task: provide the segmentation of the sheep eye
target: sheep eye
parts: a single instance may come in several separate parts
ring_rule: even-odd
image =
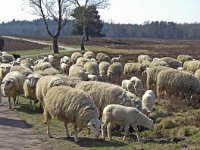
[[[95,124],[92,124],[93,127],[96,128]]]

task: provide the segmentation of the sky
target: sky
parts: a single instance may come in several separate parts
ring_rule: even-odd
[[[107,8],[99,11],[102,20],[106,22],[121,23],[142,24],[146,21],[172,21],[178,23],[191,23],[200,22],[200,0],[109,0],[110,6]],[[30,14],[28,9],[24,5],[24,0],[0,0],[0,23],[5,22],[12,21],[13,19],[18,20],[30,20],[37,19],[38,17]]]

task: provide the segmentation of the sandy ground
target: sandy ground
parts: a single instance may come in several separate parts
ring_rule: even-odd
[[[0,150],[22,150],[27,149],[34,150],[38,150],[42,149],[40,147],[41,142],[38,138],[37,140],[37,135],[33,133],[33,132],[31,129],[32,126],[19,118],[17,116],[15,111],[12,111],[8,109],[8,103],[7,98],[3,98],[2,102],[0,104]]]

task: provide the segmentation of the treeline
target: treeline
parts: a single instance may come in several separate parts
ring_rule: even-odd
[[[171,39],[200,39],[200,23],[187,24],[187,23],[183,24],[179,24],[172,22],[168,22],[162,21],[160,22],[156,21],[154,22],[147,22],[143,24],[140,25],[136,24],[122,24],[106,23],[105,22],[101,33],[106,35],[106,37],[123,38],[128,38],[132,37],[141,38],[150,38]],[[0,34],[5,35],[16,35],[37,36],[49,36],[46,32],[44,24],[42,19],[36,19],[38,20],[28,21],[16,21],[14,20],[10,22],[0,24]],[[66,25],[62,30],[61,32],[61,36],[67,36],[71,35],[72,31],[72,21],[68,21]],[[48,20],[51,24],[50,28],[52,31],[56,31],[55,27],[52,21]]]

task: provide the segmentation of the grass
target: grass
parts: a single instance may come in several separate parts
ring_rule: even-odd
[[[43,117],[42,112],[37,105],[37,111],[34,113],[29,110],[29,100],[23,97],[20,97],[20,106],[17,110],[17,115],[31,125],[33,130],[43,142],[42,148],[47,149],[56,149],[63,150],[67,148],[72,149],[89,149],[94,150],[103,149],[107,150],[117,149],[121,150],[126,149],[126,150],[139,149],[144,150],[165,149],[169,150],[180,149],[198,149],[200,144],[200,130],[199,128],[200,124],[192,124],[197,118],[194,117],[194,114],[200,114],[200,109],[193,110],[189,110],[182,113],[172,113],[166,112],[158,103],[156,106],[152,117],[155,121],[155,130],[151,131],[143,129],[140,129],[140,136],[144,139],[141,141],[137,141],[135,136],[132,132],[130,135],[131,139],[127,141],[122,140],[123,136],[123,132],[121,133],[116,130],[112,132],[113,137],[113,141],[105,141],[101,139],[94,139],[92,135],[87,135],[87,131],[86,129],[81,132],[79,136],[80,138],[80,143],[75,143],[73,138],[67,139],[65,136],[65,132],[63,122],[53,119],[51,123],[51,131],[55,138],[51,139],[48,139],[46,133],[46,125],[43,124]],[[73,133],[73,129],[71,125],[69,125],[69,131]],[[189,122],[186,121],[190,118]]]

